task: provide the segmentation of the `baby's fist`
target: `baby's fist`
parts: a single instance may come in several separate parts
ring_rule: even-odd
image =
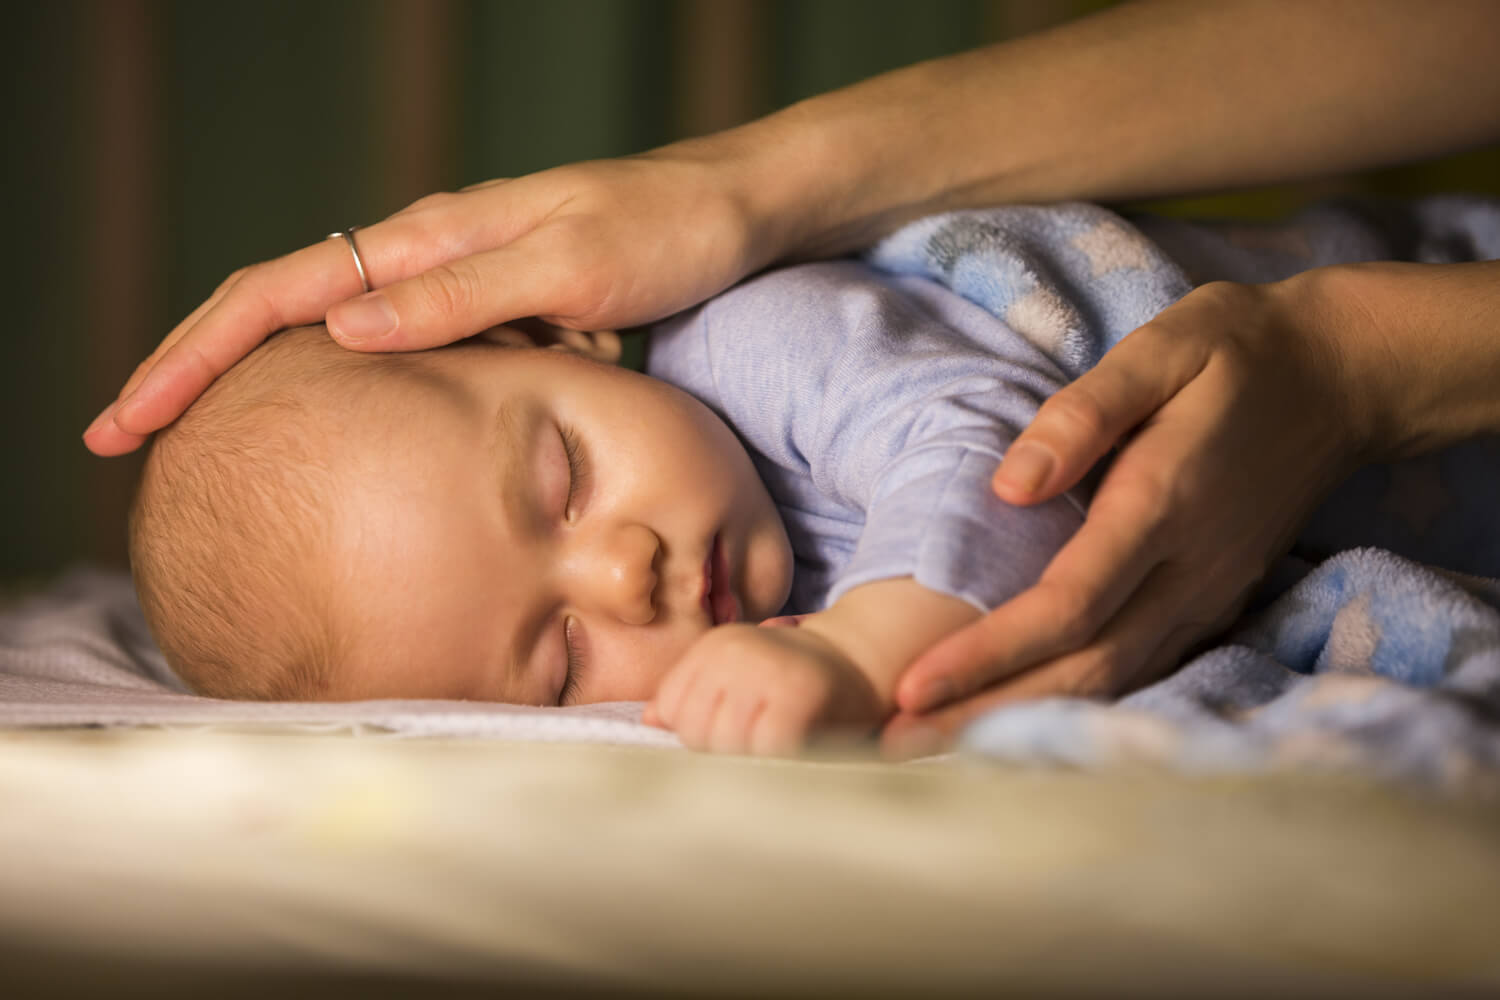
[[[810,630],[796,627],[765,628],[747,625],[725,625],[706,632],[668,673],[643,715],[643,721],[673,730],[688,748],[721,752],[786,755],[800,751],[815,730],[842,729],[867,733],[884,717],[885,709],[871,684],[853,661],[829,639]]]

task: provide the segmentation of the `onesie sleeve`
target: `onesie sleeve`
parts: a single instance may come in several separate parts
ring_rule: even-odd
[[[1036,582],[1052,557],[1082,524],[1082,515],[1065,497],[1034,507],[1016,509],[994,496],[990,481],[1002,455],[964,443],[932,440],[917,454],[903,455],[886,470],[886,479],[875,486],[865,526],[851,559],[839,573],[828,596],[829,605],[853,587],[888,578],[910,576],[927,588],[961,598],[983,612],[993,608]]]

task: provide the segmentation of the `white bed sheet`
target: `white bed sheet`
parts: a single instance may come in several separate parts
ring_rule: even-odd
[[[318,730],[365,727],[407,735],[482,737],[534,741],[594,742],[665,747],[681,746],[674,734],[639,723],[641,704],[621,702],[568,708],[541,708],[490,703],[423,700],[391,700],[352,702],[248,702],[204,698],[189,693],[173,675],[153,643],[125,574],[78,570],[0,612],[0,727],[77,726],[203,725],[301,727]]]

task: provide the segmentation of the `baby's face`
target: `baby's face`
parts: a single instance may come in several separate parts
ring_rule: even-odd
[[[328,593],[331,612],[341,627],[341,668],[326,694],[329,699],[442,698],[548,705],[648,699],[679,655],[706,629],[729,620],[757,621],[777,613],[790,591],[792,560],[784,527],[742,444],[708,408],[680,390],[646,376],[557,350],[511,349],[475,344],[428,356],[432,374],[406,378],[383,393],[370,393],[342,442]]]

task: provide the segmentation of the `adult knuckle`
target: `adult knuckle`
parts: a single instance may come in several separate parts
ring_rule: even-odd
[[[413,214],[431,210],[440,210],[453,202],[455,195],[445,190],[428,194],[413,201],[404,211]]]
[[[1066,388],[1046,401],[1038,412],[1038,418],[1046,426],[1050,426],[1065,434],[1091,440],[1101,436],[1108,430],[1108,420],[1106,412],[1100,401],[1081,383]]]
[[[472,310],[479,300],[480,283],[472,268],[451,263],[445,263],[434,266],[422,275],[420,286],[426,304],[432,312],[440,315],[463,316]]]
[[[1090,637],[1098,627],[1100,616],[1097,599],[1093,593],[1082,585],[1070,583],[1039,584],[1046,589],[1051,607],[1051,616],[1053,628],[1061,640],[1074,644],[1080,643]]]
[[[236,284],[251,271],[252,266],[243,266],[230,273],[216,288],[214,294],[220,294],[228,290]]]
[[[1105,505],[1110,514],[1135,527],[1137,531],[1152,535],[1164,529],[1171,521],[1182,485],[1178,479],[1155,466],[1137,464],[1129,465],[1118,465],[1112,476],[1109,494]]]
[[[246,269],[235,289],[236,294],[252,307],[258,326],[268,333],[290,326],[275,293],[275,289],[264,276],[266,272],[257,265]]]
[[[1227,280],[1214,280],[1200,285],[1190,293],[1190,301],[1198,305],[1206,305],[1216,310],[1235,310],[1246,307],[1254,292],[1250,287],[1240,283]]]
[[[550,221],[548,250],[555,260],[566,263],[569,278],[566,295],[566,319],[583,330],[612,325],[615,309],[625,283],[622,278],[630,269],[622,263],[636,259],[632,251],[618,244],[589,217],[571,216]]]
[[[1122,682],[1135,669],[1130,656],[1121,647],[1110,645],[1102,645],[1091,648],[1078,658],[1065,683],[1070,694],[1077,696],[1096,696],[1113,694]]]

